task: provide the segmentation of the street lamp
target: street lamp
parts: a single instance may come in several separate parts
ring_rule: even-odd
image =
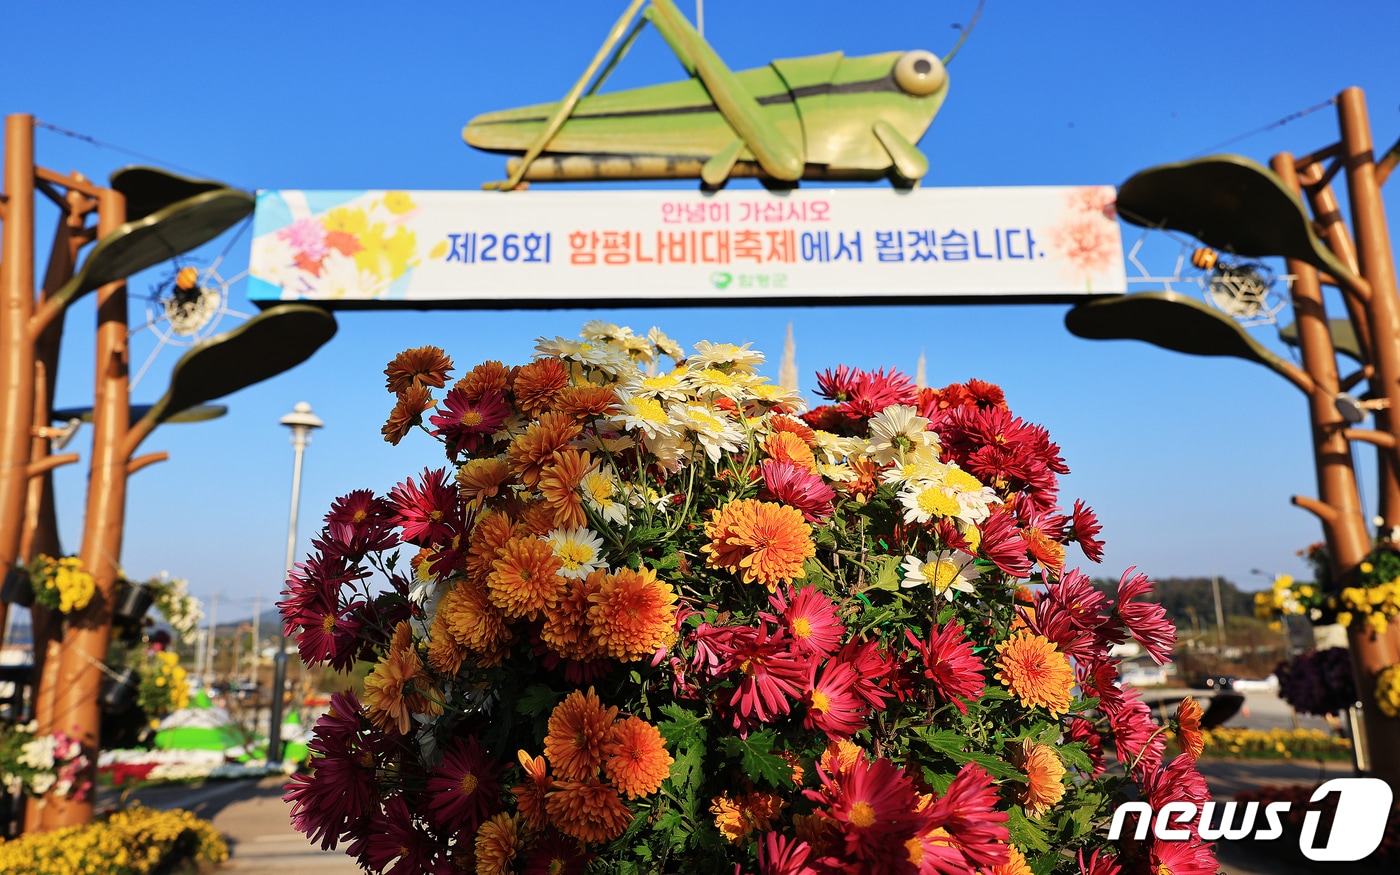
[[[298,402],[292,412],[282,417],[279,422],[291,429],[291,439],[295,452],[285,570],[289,575],[294,565],[301,476],[305,448],[310,442],[312,429],[323,427],[323,421],[313,414],[311,406],[305,402]],[[288,658],[284,626],[279,634],[279,648],[274,660],[274,672],[267,757],[268,765],[280,767],[282,760],[282,743],[281,734],[283,699]]]

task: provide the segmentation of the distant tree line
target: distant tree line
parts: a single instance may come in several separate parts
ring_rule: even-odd
[[[1159,578],[1149,601],[1160,603],[1166,610],[1168,617],[1178,624],[1189,626],[1193,610],[1201,623],[1214,624],[1215,608],[1211,577],[1189,577],[1184,578]],[[1232,582],[1221,577],[1219,581],[1222,610],[1227,618],[1241,616],[1252,617],[1254,612],[1254,593],[1243,591]],[[1097,578],[1092,581],[1094,586],[1111,597],[1115,594],[1118,581],[1114,579]]]

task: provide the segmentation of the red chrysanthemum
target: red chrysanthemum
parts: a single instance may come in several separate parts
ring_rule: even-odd
[[[787,838],[778,832],[767,832],[758,847],[759,875],[818,875],[817,870],[806,863],[813,850],[807,842]]]
[[[426,784],[428,813],[435,825],[450,832],[473,834],[481,823],[499,809],[499,785],[497,779],[502,769],[501,764],[492,759],[480,746],[475,736],[454,740],[444,755],[441,763],[432,773]]]
[[[952,871],[965,871],[1004,864],[1008,857],[1008,813],[997,809],[998,798],[996,787],[988,773],[976,764],[968,763],[962,767],[945,794],[928,809],[929,821],[934,828],[945,830],[953,840],[957,853],[961,856],[962,868]]]
[[[752,718],[762,722],[769,722],[778,716],[789,713],[791,701],[803,695],[810,657],[792,651],[784,637],[771,635],[765,626],[757,629],[745,628],[723,630],[728,633],[718,643],[724,658],[721,671],[738,673],[739,681],[729,701],[736,714],[736,726],[741,722],[740,718]]]
[[[963,714],[967,712],[966,703],[979,698],[985,686],[984,664],[975,654],[972,642],[966,636],[963,626],[958,621],[952,621],[941,628],[933,627],[928,643],[919,640],[911,630],[906,630],[906,638],[917,649],[924,666],[921,675],[932,683],[934,690],[946,701],[951,701]]]
[[[421,547],[449,540],[461,525],[461,512],[457,491],[448,484],[446,468],[434,471],[424,470],[421,486],[411,479],[399,484],[390,492],[389,499],[394,508],[394,523],[402,528],[404,541]]]
[[[346,852],[357,858],[363,868],[386,875],[416,875],[431,869],[435,850],[431,837],[414,824],[414,818],[402,796],[393,796],[386,801],[382,812],[373,816]]]
[[[1069,531],[1070,540],[1078,542],[1084,555],[1094,563],[1102,562],[1104,542],[1097,537],[1102,528],[1094,511],[1081,500],[1076,498],[1073,508]]]
[[[903,852],[902,844],[928,823],[927,815],[918,809],[919,798],[911,780],[903,770],[887,759],[881,758],[873,760],[856,759],[849,769],[832,776],[818,771],[824,787],[819,791],[804,791],[807,797],[826,806],[824,813],[836,821],[842,829],[847,854],[862,860],[882,858],[894,847]]]
[[[1123,625],[1131,636],[1138,641],[1156,663],[1162,665],[1169,661],[1176,642],[1176,628],[1167,617],[1165,608],[1159,604],[1131,601],[1136,597],[1149,594],[1155,585],[1144,573],[1129,577],[1135,569],[1130,567],[1120,579],[1117,594],[1117,613]]]
[[[474,402],[469,400],[466,392],[459,388],[454,388],[448,392],[435,415],[428,420],[434,427],[434,434],[445,439],[450,449],[463,452],[474,452],[493,434],[497,431],[509,416],[511,412],[500,393],[491,392]]]

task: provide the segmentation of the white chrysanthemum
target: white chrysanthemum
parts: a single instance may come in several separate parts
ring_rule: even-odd
[[[52,769],[55,763],[54,750],[56,739],[51,735],[40,736],[21,746],[21,752],[17,760],[19,764],[38,770]]]
[[[749,385],[749,406],[761,411],[765,411],[778,408],[791,413],[803,413],[808,407],[800,392],[769,382],[765,377],[751,381]]]
[[[905,509],[904,517],[905,523],[925,523],[937,518],[953,518],[965,523],[978,524],[990,515],[990,505],[1001,501],[992,488],[985,486],[970,474],[954,465],[946,465],[940,477],[906,482],[897,496]]]
[[[674,473],[680,470],[689,454],[687,448],[691,446],[679,434],[666,433],[653,437],[645,437],[643,442],[646,450],[652,457],[650,461],[665,472]]]
[[[669,493],[664,494],[648,485],[642,488],[636,487],[626,483],[622,490],[626,500],[631,507],[640,509],[649,503],[658,510],[664,511],[671,505],[673,496]]]
[[[870,419],[870,440],[867,452],[873,460],[882,465],[894,463],[900,460],[906,452],[922,446],[937,445],[937,436],[926,430],[930,420],[919,415],[917,409],[908,405],[890,405]]]
[[[598,534],[587,528],[566,529],[555,529],[544,538],[551,546],[555,557],[561,561],[562,567],[558,573],[563,577],[583,579],[594,570],[605,567],[606,562],[603,553],[603,541]]]
[[[882,472],[880,478],[883,483],[900,485],[916,481],[941,481],[949,467],[937,460],[937,451],[930,447],[922,447],[917,451],[907,454],[902,462]]]
[[[585,475],[579,487],[586,505],[600,515],[603,519],[616,525],[624,525],[627,520],[627,504],[621,500],[621,491],[612,471],[596,468]]]
[[[700,369],[689,369],[687,383],[694,397],[698,399],[709,399],[719,395],[738,401],[744,400],[749,394],[747,375],[741,372],[729,373],[717,367],[709,367]]]
[[[837,464],[858,455],[863,455],[867,442],[860,438],[843,437],[823,430],[814,430],[816,450],[824,459],[827,464]]]
[[[975,556],[957,550],[929,551],[924,559],[912,555],[906,556],[901,566],[905,576],[900,586],[909,588],[926,585],[931,587],[935,595],[952,601],[955,592],[976,593],[972,582],[980,579],[980,571],[975,565]]]
[[[633,332],[630,328],[609,323],[603,320],[590,320],[583,325],[579,335],[588,342],[605,342],[617,339],[633,336]]]
[[[687,396],[689,372],[684,368],[678,368],[668,373],[645,376],[633,384],[629,384],[626,388],[630,393],[667,401],[683,401]]]
[[[712,462],[718,462],[722,451],[736,452],[744,441],[744,434],[741,428],[714,409],[702,405],[677,403],[670,406],[668,411],[674,428],[699,442]]]
[[[557,336],[552,339],[541,337],[537,338],[535,352],[535,358],[552,357],[563,358],[575,356],[586,346],[591,345],[585,340],[571,339]]]
[[[831,482],[856,482],[860,476],[846,464],[827,464],[818,462],[817,473],[824,479]]]
[[[640,430],[649,438],[674,435],[675,431],[667,411],[657,399],[620,392],[617,397],[619,403],[618,412],[611,417],[612,421],[621,423],[626,428]]]
[[[751,373],[766,360],[762,352],[750,349],[751,343],[740,346],[729,343],[713,343],[702,340],[694,345],[697,354],[686,360],[691,367],[717,367],[726,371]]]
[[[570,443],[573,448],[588,450],[596,454],[611,455],[636,447],[636,442],[632,437],[617,430],[618,423],[599,420],[602,427],[585,433]]]
[[[658,328],[654,326],[647,332],[647,337],[654,345],[659,352],[678,362],[682,361],[685,357],[682,347]]]

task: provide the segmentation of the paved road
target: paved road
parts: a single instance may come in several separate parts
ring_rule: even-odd
[[[144,804],[157,809],[184,808],[210,820],[228,839],[231,858],[223,869],[232,871],[271,872],[357,873],[361,871],[342,850],[323,852],[290,826],[288,806],[281,801],[285,779],[274,776],[254,782],[250,780],[209,783],[201,787],[171,787],[151,788],[132,795]],[[99,796],[99,805],[113,800]]]

